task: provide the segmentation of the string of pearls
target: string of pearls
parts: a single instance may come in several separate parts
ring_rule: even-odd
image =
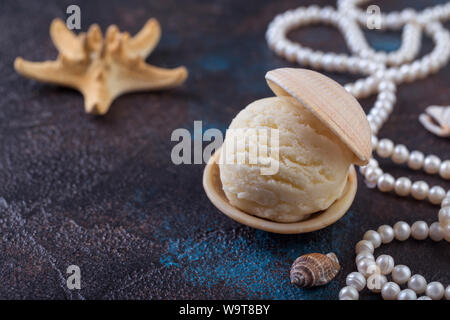
[[[390,29],[397,30],[410,21],[415,20],[423,25],[432,21],[446,21],[450,15],[450,4],[446,3],[427,8],[417,13],[414,9],[406,8],[399,12],[384,13],[380,13],[381,25],[382,30]],[[359,24],[364,25],[367,21],[367,13],[357,7],[368,2],[371,0],[340,0],[337,2],[339,11],[345,12],[354,19],[358,21]]]
[[[376,231],[370,230],[365,233],[362,240],[357,243],[355,247],[357,272],[350,273],[346,278],[346,287],[342,288],[339,294],[339,300],[359,300],[359,292],[366,287],[372,292],[381,293],[383,300],[439,300],[444,297],[450,301],[450,284],[446,287],[440,282],[427,282],[423,276],[419,274],[412,275],[410,268],[405,265],[396,265],[393,257],[389,255],[379,255],[375,260],[374,251],[383,244],[388,244],[394,240],[405,241],[411,237],[416,240],[424,240],[428,238],[437,242],[443,240],[450,241],[450,191],[442,203],[442,207],[439,212],[439,222],[435,222],[430,225],[423,221],[417,221],[410,225],[403,221],[396,222],[393,227],[386,225],[380,226]],[[401,290],[402,284],[408,288]],[[392,281],[387,281],[390,274]]]
[[[378,139],[377,134],[392,112],[396,101],[396,86],[402,83],[424,78],[436,72],[447,64],[450,59],[450,35],[440,22],[450,19],[450,3],[440,5],[417,12],[411,9],[380,15],[380,26],[382,30],[403,28],[402,43],[398,50],[390,53],[377,52],[370,47],[359,26],[367,23],[367,15],[357,7],[368,0],[339,0],[338,11],[329,6],[321,8],[314,5],[290,10],[275,17],[269,25],[266,36],[269,47],[279,55],[292,62],[328,71],[362,74],[367,77],[345,85],[345,89],[357,98],[362,98],[377,93],[377,99],[367,116],[372,132],[372,145],[375,152],[382,158],[390,158],[394,164],[405,164],[414,171],[422,169],[429,174],[438,174],[442,179],[450,180],[450,160],[442,160],[435,155],[428,155],[416,150],[411,151],[404,145],[395,143],[389,139]],[[373,255],[375,248],[391,242],[394,238],[403,242],[411,236],[415,239],[424,240],[429,236],[433,241],[450,240],[450,193],[440,186],[431,187],[424,181],[412,181],[406,177],[395,178],[381,169],[376,159],[372,158],[366,166],[359,167],[369,187],[376,187],[383,192],[393,192],[402,197],[410,195],[418,200],[428,200],[433,204],[442,206],[438,216],[440,222],[435,222],[429,226],[423,221],[417,221],[411,226],[401,220],[392,227],[383,224],[377,231],[370,230],[365,233],[364,239],[356,244],[356,263],[358,271],[348,275],[345,287],[339,292],[339,299],[346,300],[359,299],[359,292],[367,286],[372,292],[381,292],[383,299],[417,299],[417,295],[425,293],[420,299],[450,299],[450,285],[445,288],[440,282],[427,283],[423,276],[417,274],[411,277],[411,271],[407,266],[399,265],[395,266],[393,257],[381,254],[376,260]],[[352,55],[329,53],[311,49],[289,40],[286,35],[290,30],[314,23],[321,23],[334,26],[342,33]],[[420,50],[422,31],[430,37],[435,45],[431,52],[419,59],[414,60]],[[402,290],[399,286],[407,283],[409,288]],[[393,281],[388,282],[386,276],[391,275]]]

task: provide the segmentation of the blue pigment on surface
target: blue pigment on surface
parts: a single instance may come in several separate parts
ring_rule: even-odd
[[[370,33],[366,36],[368,36],[368,40],[372,48],[377,51],[384,51],[391,52],[399,49],[399,48],[401,44],[401,33],[398,34],[394,33],[382,33],[376,32],[378,33]]]
[[[317,288],[307,289],[298,288],[290,284],[289,273],[292,262],[300,255],[313,252],[327,253],[331,251],[339,255],[342,248],[333,246],[325,231],[317,231],[319,236],[313,239],[299,235],[275,235],[263,231],[255,230],[253,240],[243,235],[225,235],[226,239],[211,232],[205,237],[197,240],[190,236],[185,239],[167,239],[167,252],[160,257],[160,261],[166,268],[179,268],[187,282],[199,287],[228,286],[235,289],[240,297],[245,297],[257,299],[319,299],[324,290],[330,290],[330,287],[338,287],[338,283],[332,281],[329,285]],[[331,228],[335,234],[339,230],[340,244],[345,245],[347,238],[341,227]],[[339,223],[349,227],[349,223],[353,216],[353,212],[349,212]]]
[[[217,55],[210,55],[202,57],[199,61],[200,66],[207,71],[215,72],[220,71],[225,71],[229,69],[230,67],[230,62],[226,59],[228,58],[224,57]]]

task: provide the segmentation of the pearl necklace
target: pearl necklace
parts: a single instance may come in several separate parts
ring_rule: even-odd
[[[357,7],[368,0],[339,0],[337,11],[331,7],[319,7],[314,5],[295,9],[276,16],[269,25],[266,36],[269,47],[279,55],[292,62],[328,71],[346,72],[362,74],[367,77],[345,85],[345,89],[357,98],[362,98],[377,93],[377,100],[367,116],[372,132],[372,147],[381,158],[389,158],[396,164],[406,164],[413,170],[423,169],[427,174],[439,174],[442,179],[450,179],[450,160],[442,160],[434,155],[425,155],[417,150],[410,152],[407,147],[401,144],[396,144],[390,139],[378,139],[377,134],[392,112],[396,99],[396,86],[405,82],[411,82],[425,77],[436,72],[447,64],[450,58],[450,33],[442,26],[441,21],[450,19],[450,3],[429,8],[419,12],[409,9],[380,15],[381,29],[399,29],[403,27],[401,46],[398,50],[390,53],[374,51],[368,44],[360,27],[366,23],[367,15]],[[359,168],[369,188],[377,187],[382,192],[394,192],[400,196],[411,196],[418,200],[428,199],[432,204],[441,205],[437,220],[429,226],[423,221],[418,221],[410,226],[405,222],[399,220],[394,226],[382,225],[376,231],[370,230],[365,233],[363,238],[356,246],[356,264],[358,272],[351,272],[346,279],[346,286],[339,292],[339,300],[359,300],[359,292],[367,286],[372,292],[380,292],[385,300],[430,299],[450,299],[450,285],[445,288],[440,282],[427,283],[424,277],[418,274],[411,276],[411,270],[405,265],[395,265],[393,257],[386,255],[381,255],[375,259],[373,252],[382,244],[387,244],[394,240],[405,241],[411,236],[418,241],[430,237],[433,241],[450,240],[450,193],[440,186],[431,187],[424,181],[413,182],[407,177],[395,178],[381,169],[376,159],[371,158],[367,165]],[[352,55],[328,53],[304,47],[287,39],[286,34],[292,29],[314,23],[321,23],[334,26],[342,33]],[[433,51],[420,59],[414,60],[420,50],[422,31],[432,39],[435,45]],[[393,282],[388,282],[386,276],[392,274]],[[400,286],[407,283],[408,289],[401,290]],[[417,298],[417,294],[427,294]]]

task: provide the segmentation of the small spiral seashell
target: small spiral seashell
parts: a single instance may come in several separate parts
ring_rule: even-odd
[[[329,283],[336,275],[340,271],[340,266],[337,258],[334,253],[323,254],[317,253],[311,253],[299,257],[295,260],[291,268],[290,275],[291,283],[301,287],[305,287],[320,286]]]

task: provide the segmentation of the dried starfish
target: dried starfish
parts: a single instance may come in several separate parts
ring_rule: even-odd
[[[15,70],[22,75],[39,81],[52,83],[70,87],[78,90],[83,94],[85,101],[85,109],[87,113],[98,114],[102,115],[106,113],[114,99],[123,94],[132,91],[155,90],[174,87],[184,82],[187,76],[186,68],[165,69],[146,64],[145,59],[154,49],[160,38],[161,30],[158,22],[154,19],[149,19],[140,32],[133,37],[126,32],[121,32],[114,24],[108,27],[105,38],[97,24],[91,25],[87,33],[76,35],[68,29],[62,20],[54,19],[51,24],[50,33],[53,42],[59,53],[57,60],[41,62],[29,62],[18,56],[14,63]]]
[[[422,124],[426,129],[435,134],[442,137],[450,137],[450,106],[445,107],[439,106],[430,106],[425,109],[425,113],[420,115],[419,119]]]

